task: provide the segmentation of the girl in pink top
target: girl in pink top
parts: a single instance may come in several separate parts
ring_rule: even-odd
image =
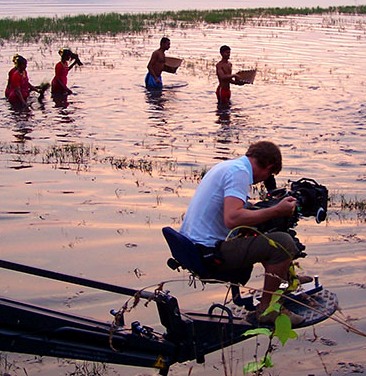
[[[30,84],[26,70],[27,66],[27,60],[23,57],[17,54],[14,58],[15,66],[15,70],[9,71],[9,81],[8,86],[6,90],[7,98],[12,105],[20,106],[25,107],[27,104],[27,100],[31,91],[38,91],[38,88]]]
[[[60,49],[59,53],[61,57],[61,61],[56,64],[55,69],[55,76],[52,81],[51,91],[53,95],[65,95],[72,94],[72,92],[67,86],[67,76],[69,71],[77,64],[80,66],[82,64],[78,57],[78,55],[73,53],[70,49]],[[74,59],[73,63],[69,66],[69,61]]]

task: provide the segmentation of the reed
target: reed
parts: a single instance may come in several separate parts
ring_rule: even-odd
[[[12,18],[6,18],[0,19],[0,39],[5,40],[10,40],[28,42],[36,42],[45,37],[49,37],[51,33],[72,38],[77,38],[83,35],[92,35],[96,36],[106,34],[115,35],[119,33],[136,33],[141,32],[156,24],[163,23],[168,23],[170,27],[180,27],[189,26],[193,23],[204,23],[217,24],[225,22],[234,23],[244,23],[249,19],[254,17],[323,14],[366,14],[366,6],[360,6],[347,6],[323,8],[319,7],[313,8],[265,8],[243,9],[203,10],[189,10],[131,14],[109,13],[94,15],[83,14],[74,16],[56,17],[51,18],[43,17],[18,19]]]

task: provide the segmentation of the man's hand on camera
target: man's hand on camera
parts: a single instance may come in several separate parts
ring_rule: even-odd
[[[277,212],[278,210],[279,217],[286,216],[284,217],[289,217],[293,215],[296,209],[296,203],[297,201],[295,197],[289,196],[284,198],[276,205]]]

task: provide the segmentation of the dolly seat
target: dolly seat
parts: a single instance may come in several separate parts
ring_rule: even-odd
[[[204,283],[213,283],[217,280],[233,283],[230,287],[231,289],[233,301],[237,306],[244,306],[248,310],[252,310],[254,309],[252,296],[245,297],[241,297],[238,284],[245,285],[248,281],[252,271],[252,267],[240,272],[240,275],[235,273],[211,273],[205,262],[205,258],[200,249],[189,239],[177,231],[170,227],[164,227],[162,230],[164,236],[167,242],[173,257],[168,259],[167,264],[171,269],[176,270],[180,267],[187,270],[195,277],[199,278]]]

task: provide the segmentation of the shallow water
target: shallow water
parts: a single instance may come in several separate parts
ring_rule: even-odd
[[[262,19],[240,27],[197,25],[189,29],[158,28],[142,35],[124,35],[72,42],[64,40],[56,44],[19,46],[8,43],[2,46],[0,58],[0,86],[4,88],[13,53],[18,52],[28,58],[28,73],[33,84],[51,80],[59,46],[67,45],[78,52],[85,65],[69,73],[69,83],[75,93],[66,107],[57,107],[48,94],[41,104],[34,96],[30,113],[14,113],[3,98],[0,102],[0,159],[1,183],[0,232],[2,259],[135,288],[139,288],[180,277],[165,266],[169,252],[160,231],[163,226],[170,225],[177,228],[197,184],[197,175],[220,160],[241,155],[252,141],[268,139],[280,144],[284,157],[284,169],[278,177],[278,184],[282,185],[289,179],[312,178],[327,186],[335,204],[329,209],[329,220],[317,226],[313,218],[301,220],[297,230],[310,255],[300,263],[308,274],[320,274],[323,285],[338,294],[344,314],[357,319],[356,325],[365,332],[364,247],[366,237],[364,213],[341,211],[339,205],[341,195],[352,202],[366,200],[365,119],[366,18],[354,16],[314,16]],[[339,361],[359,363],[365,367],[363,339],[342,329],[340,325],[329,320],[315,327],[319,338],[311,343],[312,329],[300,331],[300,340],[275,353],[276,372],[282,375],[302,375],[312,373],[325,376],[317,350],[326,353],[323,360],[333,374],[344,374]],[[1,270],[1,295],[110,321],[109,309],[120,307],[128,298]],[[254,85],[232,88],[232,105],[228,111],[218,110],[215,98],[216,81],[214,65],[219,58],[218,50],[221,44],[230,44],[234,70],[257,67],[258,72]],[[147,61],[162,35],[168,35],[173,42],[168,55],[184,58],[184,62],[175,75],[164,74],[165,90],[159,95],[151,95],[143,87]],[[169,283],[167,288],[179,299],[181,307],[205,311],[211,302],[224,300],[225,287],[209,286],[205,290],[188,288],[186,282]],[[173,366],[172,374],[187,375],[190,365],[196,375],[223,374],[218,353],[208,357],[206,368],[194,364]],[[37,364],[24,359],[28,374],[67,374],[67,365],[50,360]],[[83,143],[84,159],[75,164],[75,158],[54,157],[54,150],[73,143]],[[126,321],[140,319],[145,324],[155,326],[158,320],[152,308],[139,307]],[[254,354],[248,341],[234,348],[240,366]],[[118,372],[123,375],[156,374],[150,370],[111,366],[111,374]],[[307,356],[289,367],[288,361],[298,354],[299,348]],[[250,283],[260,287],[261,271],[259,267]],[[130,162],[127,168],[115,168],[124,157]],[[338,344],[331,348],[319,340],[329,338]]]
[[[56,16],[72,15],[82,13],[93,14],[109,12],[132,13],[136,13],[157,12],[169,10],[206,9],[249,8],[286,7],[323,7],[348,5],[355,6],[366,4],[366,0],[300,0],[295,3],[293,0],[226,0],[225,2],[218,0],[203,0],[199,1],[191,0],[176,1],[166,0],[105,0],[101,1],[95,0],[41,0],[37,1],[31,0],[0,0],[0,17],[12,17],[16,18],[23,17]]]

